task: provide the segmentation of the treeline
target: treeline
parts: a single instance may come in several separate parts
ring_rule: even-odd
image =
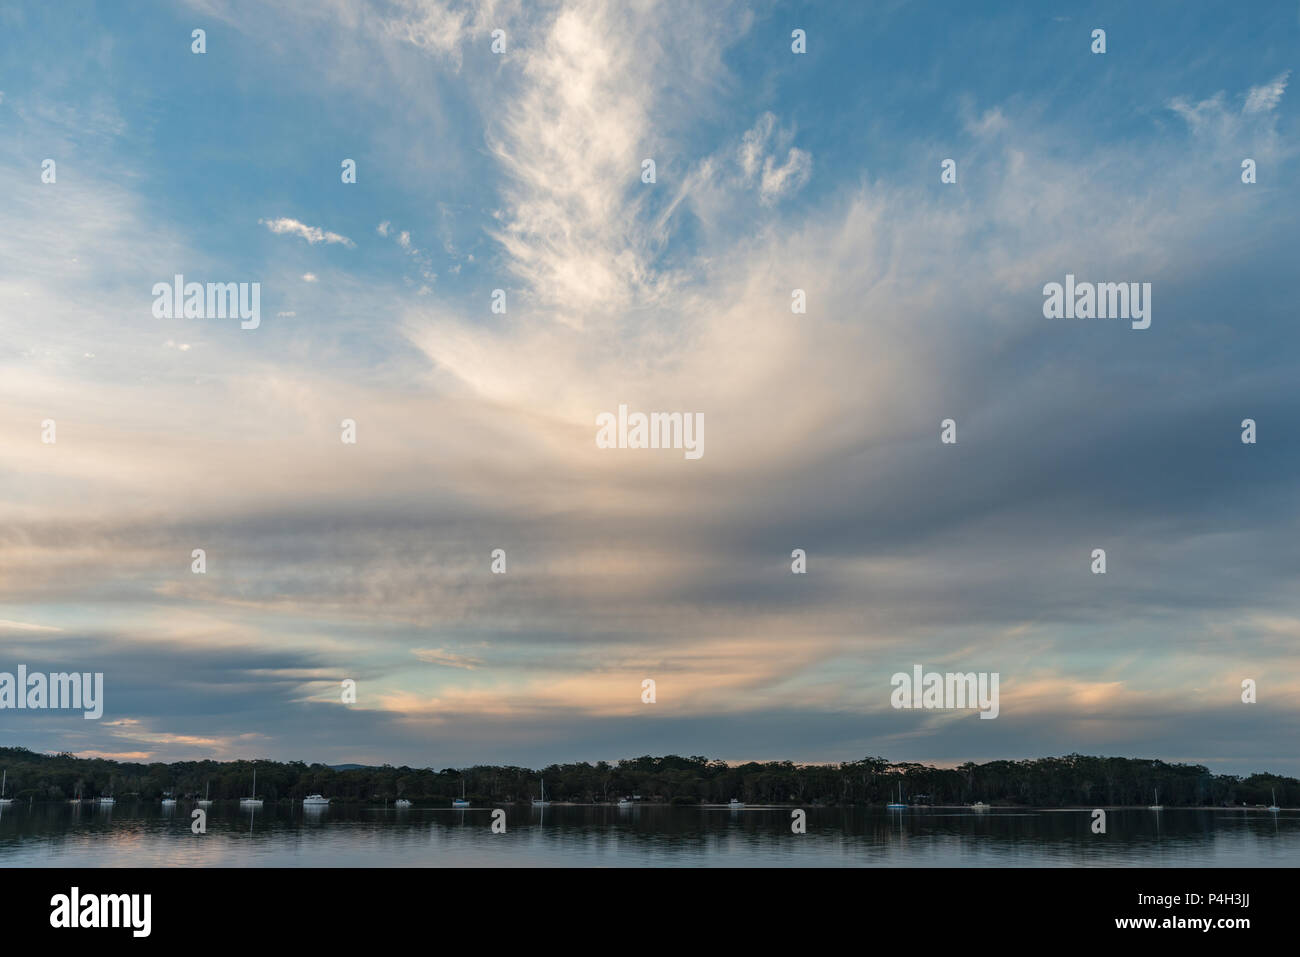
[[[729,764],[699,756],[642,757],[611,762],[560,764],[538,769],[492,766],[437,770],[390,766],[335,769],[326,765],[262,760],[228,762],[202,761],[145,764],[37,753],[23,748],[0,748],[0,768],[8,771],[6,797],[42,802],[103,796],[155,800],[170,792],[181,799],[235,800],[251,794],[255,766],[257,795],[268,801],[297,800],[316,792],[342,802],[378,803],[404,797],[417,803],[444,804],[464,792],[475,804],[519,802],[540,796],[539,780],[545,777],[547,798],[558,802],[597,803],[638,794],[642,800],[680,804],[725,803],[734,797],[747,803],[838,804],[883,804],[899,797],[911,804],[964,804],[976,802],[1030,806],[1106,806],[1151,804],[1157,787],[1164,806],[1249,805],[1269,804],[1274,790],[1280,806],[1300,805],[1300,780],[1271,774],[1246,776],[1214,774],[1201,765],[1171,764],[1156,760],[1081,756],[970,763],[952,769],[873,758],[833,765],[796,765],[791,762]]]

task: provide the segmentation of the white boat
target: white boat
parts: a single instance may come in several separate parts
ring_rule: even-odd
[[[330,803],[330,799],[318,794],[311,794],[303,799],[303,806],[313,806],[317,807],[326,806]]]
[[[462,776],[462,797],[459,799],[453,799],[452,806],[454,808],[468,808],[470,804],[465,795],[465,781]]]
[[[4,797],[4,790],[7,783],[7,768],[0,777],[0,806],[6,806],[13,803],[13,799],[7,798]]]
[[[978,801],[971,805],[971,809],[975,811],[987,811],[991,806],[986,803]]]
[[[542,807],[549,806],[550,802],[545,799],[544,780],[543,778],[541,781],[541,799],[535,799],[531,802],[534,807]]]
[[[901,781],[899,784],[899,801],[887,804],[887,809],[896,810],[901,810],[906,809],[906,805],[901,802]]]
[[[733,798],[729,801],[728,807],[733,810],[741,809],[745,807],[745,803]]]
[[[408,799],[400,798],[395,801],[395,808],[402,809],[409,808],[412,806],[412,802]]]
[[[198,806],[202,807],[211,806],[213,802],[209,798],[210,786],[210,782],[209,780],[205,786],[205,797],[197,802]]]
[[[256,782],[256,771],[254,767],[253,774],[253,782],[252,793],[250,797],[240,799],[240,807],[262,807],[263,801],[255,796],[256,790],[255,784]]]
[[[1158,788],[1154,789],[1155,799],[1155,803],[1149,806],[1149,810],[1155,810],[1157,811],[1162,810],[1162,806],[1159,802],[1158,797]]]
[[[162,807],[175,807],[177,803],[176,799],[173,797],[164,797],[161,802]]]
[[[617,803],[617,807],[628,807],[632,806],[633,802],[625,797],[619,799]]]
[[[1277,805],[1276,798],[1275,789],[1271,790],[1272,798],[1272,803],[1267,809],[1268,811],[1273,812],[1279,812],[1281,808]]]
[[[111,806],[115,804],[115,799],[111,796],[101,796],[96,803],[101,806]]]

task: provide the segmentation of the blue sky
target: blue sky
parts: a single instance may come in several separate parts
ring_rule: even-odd
[[[734,759],[848,760],[867,754],[944,763],[1080,751],[1198,761],[1223,771],[1298,771],[1297,421],[1293,290],[1297,127],[1290,86],[1300,5],[806,4],[331,2],[7,5],[0,28],[0,668],[105,671],[106,716],[2,712],[7,743],[156,760],[215,756],[448,765],[497,761],[527,765],[672,752]],[[890,675],[913,666],[1001,674],[1000,717],[890,709]],[[595,448],[594,418],[619,406],[704,413],[705,455]],[[1153,284],[1152,325],[1044,319],[1042,288],[1065,277]],[[181,272],[188,280],[261,283],[261,327],[218,319],[155,319],[150,289]],[[791,549],[808,551],[808,575],[790,574]],[[957,445],[939,443],[939,421],[958,421]],[[343,677],[359,681],[356,705],[339,702]],[[1244,417],[1258,421],[1258,444],[1240,443]],[[1089,573],[1095,547],[1107,549],[1107,575]],[[508,552],[507,575],[488,571],[495,547]],[[1258,681],[1258,704],[1240,702],[1242,679]],[[339,442],[342,419],[357,421],[357,444]],[[794,288],[807,291],[808,314],[790,313]],[[1106,29],[1107,53],[1090,53],[1092,29]],[[957,160],[957,183],[939,182],[943,159]],[[657,680],[658,702],[641,703],[644,677]],[[1244,157],[1257,161],[1258,182],[1240,182]],[[790,52],[794,28],[807,31],[807,54]],[[44,419],[58,422],[58,443],[40,442]],[[209,571],[191,574],[190,553],[201,546]],[[357,183],[340,182],[343,159],[357,161]],[[507,313],[491,312],[492,290],[506,290]],[[193,29],[206,30],[206,54],[191,53]]]

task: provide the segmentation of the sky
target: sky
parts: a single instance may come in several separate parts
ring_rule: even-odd
[[[0,670],[104,672],[105,713],[0,710],[0,744],[143,761],[253,758],[445,767],[494,762],[530,766],[670,753],[734,760],[846,761],[869,755],[942,764],[1086,752],[1202,763],[1221,773],[1300,772],[1300,523],[1295,248],[1298,131],[1292,83],[1300,4],[1166,3],[835,4],[450,0],[49,4],[20,0],[0,8]],[[917,666],[1000,676],[1000,713],[893,708],[891,676]],[[1078,280],[1151,283],[1151,324],[1044,317],[1044,285]],[[704,452],[598,447],[595,418],[620,407],[702,415]],[[185,281],[260,283],[260,322],[155,315],[153,287]]]

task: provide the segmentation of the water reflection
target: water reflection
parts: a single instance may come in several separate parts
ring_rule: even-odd
[[[920,808],[892,811],[876,808],[806,808],[806,834],[792,834],[789,807],[566,806],[505,806],[506,833],[492,834],[493,806],[464,809],[417,807],[407,809],[267,804],[261,808],[219,803],[207,808],[207,833],[192,834],[190,804],[179,814],[154,804],[120,800],[115,806],[56,803],[0,807],[0,866],[172,866],[336,866],[344,864],[387,866],[560,865],[797,866],[1294,866],[1300,859],[1300,812],[1228,809],[1107,809],[1107,833],[1092,834],[1090,809]]]

